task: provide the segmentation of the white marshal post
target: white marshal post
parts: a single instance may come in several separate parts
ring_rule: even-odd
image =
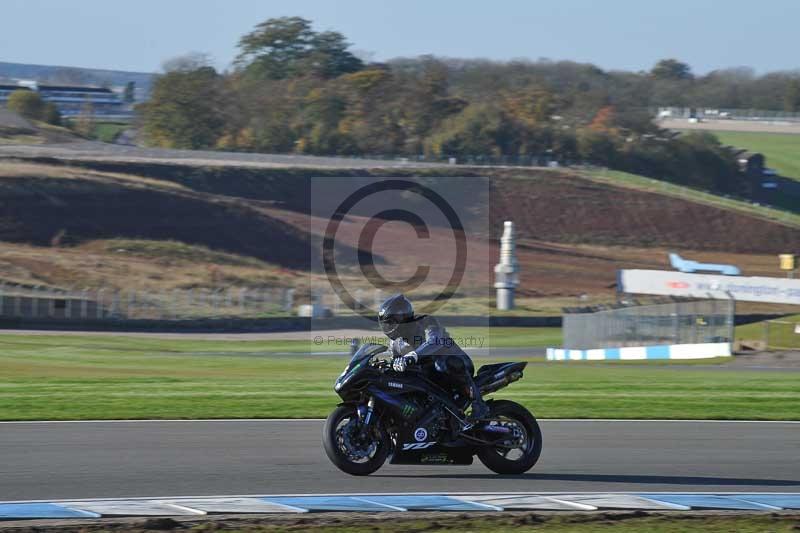
[[[519,283],[518,275],[519,267],[516,257],[515,250],[515,244],[514,225],[512,221],[505,221],[503,232],[501,239],[500,262],[495,266],[495,282],[494,286],[497,290],[496,303],[497,310],[510,310],[514,308],[514,296],[515,290]]]

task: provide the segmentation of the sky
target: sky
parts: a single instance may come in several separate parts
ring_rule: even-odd
[[[164,60],[193,51],[209,54],[218,68],[227,68],[236,54],[236,41],[261,21],[278,16],[301,16],[312,21],[316,30],[335,30],[344,34],[356,50],[375,61],[433,53],[438,56],[506,60],[519,58],[565,60],[593,63],[605,69],[648,70],[659,58],[674,57],[689,63],[697,74],[731,66],[752,66],[758,73],[800,68],[797,39],[800,16],[800,0],[668,0],[394,0],[116,0],[3,0],[0,16],[0,61],[152,72],[159,70]]]

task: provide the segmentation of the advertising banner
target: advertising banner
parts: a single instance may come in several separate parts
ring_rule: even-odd
[[[691,274],[671,271],[631,269],[618,271],[618,286],[620,292],[635,294],[645,294],[722,299],[734,298],[735,300],[800,305],[800,279],[761,277],[728,276],[709,274]]]

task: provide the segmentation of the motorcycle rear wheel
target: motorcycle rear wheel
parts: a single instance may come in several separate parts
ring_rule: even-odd
[[[369,436],[370,440],[366,450],[363,445],[357,448],[352,447],[351,440],[356,440],[359,436],[353,435],[358,417],[355,407],[351,405],[344,405],[336,408],[327,418],[323,433],[323,446],[328,457],[335,466],[344,472],[352,475],[361,476],[368,475],[378,470],[385,462],[390,452],[391,442],[389,435],[381,426],[374,422]],[[364,457],[358,456],[365,453]]]
[[[480,461],[491,470],[499,474],[514,475],[521,474],[531,469],[539,459],[542,448],[542,435],[541,430],[534,416],[524,407],[514,402],[506,400],[497,400],[490,403],[491,419],[499,418],[518,424],[524,431],[524,441],[520,457],[514,459],[508,458],[508,450],[492,446],[483,447],[478,450],[477,455]]]

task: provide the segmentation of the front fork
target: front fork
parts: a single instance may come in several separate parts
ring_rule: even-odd
[[[359,419],[361,423],[361,434],[363,435],[366,430],[368,429],[373,417],[374,413],[374,408],[375,402],[374,397],[370,396],[366,405],[366,406],[362,404],[357,406],[357,412]]]

